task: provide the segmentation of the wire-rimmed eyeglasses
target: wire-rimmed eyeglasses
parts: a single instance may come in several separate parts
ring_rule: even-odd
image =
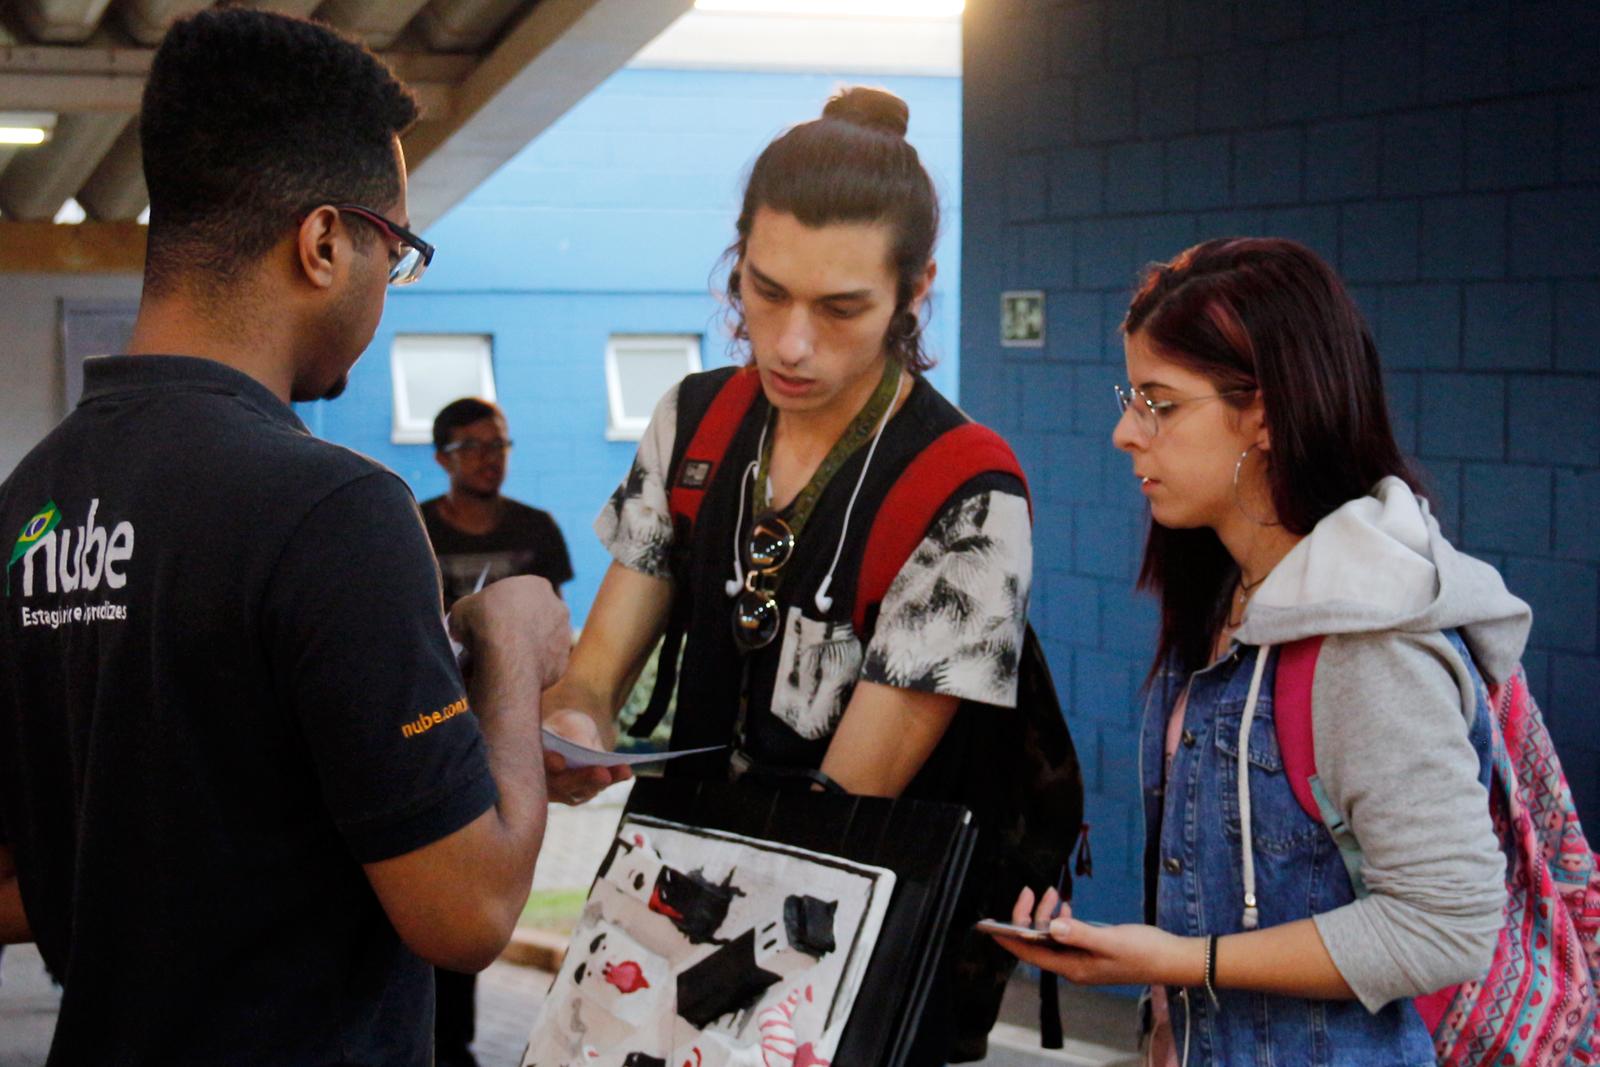
[[[1238,389],[1194,396],[1153,399],[1141,390],[1131,385],[1115,384],[1114,389],[1120,413],[1132,412],[1136,426],[1146,437],[1155,437],[1159,432],[1163,419],[1182,405],[1201,401],[1252,394],[1256,389]]]

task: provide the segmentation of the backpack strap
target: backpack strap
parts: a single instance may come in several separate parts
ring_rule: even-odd
[[[1280,646],[1275,677],[1273,710],[1276,734],[1286,776],[1296,799],[1309,816],[1321,822],[1321,811],[1308,782],[1316,775],[1311,709],[1312,688],[1316,663],[1324,638],[1316,636]]]
[[[1274,724],[1285,773],[1293,793],[1303,810],[1326,827],[1337,846],[1357,897],[1366,897],[1369,892],[1362,877],[1363,852],[1343,816],[1327,795],[1316,769],[1312,715],[1312,692],[1317,660],[1325,637],[1315,636],[1281,646],[1279,653],[1274,686]]]
[[[892,583],[952,494],[974,477],[995,472],[1013,475],[1021,482],[1027,497],[1027,480],[1012,450],[996,432],[970,420],[943,433],[927,446],[901,471],[878,509],[864,546],[851,619],[857,635],[863,634],[869,610],[880,604]],[[1064,1044],[1056,975],[1045,969],[1039,980],[1041,1047],[1059,1049]],[[1030,649],[1044,662],[1030,627],[1024,633],[1024,651]],[[1046,668],[1044,684],[1054,697]],[[1061,879],[1069,879],[1063,859]]]
[[[951,495],[965,483],[982,474],[1000,472],[1018,477],[1027,492],[1027,480],[1012,450],[997,433],[977,423],[968,422],[942,433],[903,469],[878,510],[865,543],[852,618],[856,633],[863,633],[868,609],[880,603],[897,575]]]
[[[691,532],[704,497],[743,419],[760,390],[759,374],[751,367],[737,371],[722,385],[699,422],[681,458],[672,471],[669,489],[669,509],[674,518],[685,518]]]
[[[760,390],[758,373],[751,367],[733,372],[720,386],[696,424],[687,446],[681,445],[685,417],[693,418],[693,411],[680,407],[679,443],[675,443],[674,459],[669,468],[668,496],[675,546],[688,546],[701,504],[741,423]],[[629,736],[640,739],[648,738],[662,721],[677,687],[678,658],[687,626],[687,598],[674,597],[657,661],[656,680],[647,705],[629,728]]]

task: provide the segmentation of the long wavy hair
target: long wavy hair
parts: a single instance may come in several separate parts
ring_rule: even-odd
[[[1334,271],[1306,247],[1284,238],[1231,238],[1206,241],[1148,269],[1121,325],[1125,336],[1142,333],[1163,357],[1205,376],[1219,392],[1259,390],[1273,447],[1266,457],[1270,494],[1279,522],[1290,532],[1303,535],[1345,502],[1366,495],[1384,476],[1397,476],[1422,495],[1422,482],[1402,455],[1390,425],[1377,349],[1365,321]],[[1238,567],[1211,528],[1169,529],[1151,522],[1138,583],[1161,600],[1161,626],[1152,675],[1174,655],[1185,672],[1203,667],[1229,607],[1228,594],[1238,577]],[[1222,399],[1237,410],[1252,402],[1249,394]]]

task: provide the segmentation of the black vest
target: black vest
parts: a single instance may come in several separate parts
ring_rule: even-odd
[[[742,698],[747,700],[744,750],[757,765],[772,768],[818,768],[825,756],[833,730],[818,738],[804,737],[771,712],[786,633],[756,652],[742,653],[731,636],[733,601],[725,586],[735,575],[734,554],[749,529],[755,476],[751,468],[772,407],[758,392],[707,488],[692,533],[681,522],[674,532],[675,617],[683,629],[684,642],[672,736],[673,749],[731,744]],[[876,511],[906,465],[944,432],[964,423],[967,417],[918,377],[905,404],[885,428],[844,531],[845,514],[870,447],[864,445],[842,466],[821,495],[784,568],[776,597],[785,629],[793,628],[792,608],[798,607],[808,633],[830,643],[856,643],[856,658],[870,641],[877,611],[867,614],[864,633],[854,635],[851,622],[863,552]],[[680,478],[683,453],[716,393],[736,370],[727,368],[690,376],[680,385],[674,453],[669,477]],[[668,773],[707,778],[726,778],[730,754],[725,751],[668,763]],[[951,746],[948,736],[907,794],[954,800],[965,799],[927,771],[944,762],[941,751]],[[1008,475],[985,474],[962,489],[993,488],[1022,495],[1023,485]],[[838,551],[829,590],[830,610],[820,611],[814,598]],[[839,695],[839,710],[848,703],[850,688]],[[951,736],[965,733],[952,725]]]

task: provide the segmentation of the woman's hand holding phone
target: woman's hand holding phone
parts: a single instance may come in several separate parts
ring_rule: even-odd
[[[1204,939],[1178,937],[1142,923],[1108,926],[1072,918],[1070,905],[1062,901],[1054,889],[1049,889],[1036,901],[1031,889],[1023,889],[1016,902],[1010,926],[990,920],[981,921],[976,928],[993,935],[1002,947],[1024,961],[1082,984],[1146,984],[1199,985],[1203,983]]]

